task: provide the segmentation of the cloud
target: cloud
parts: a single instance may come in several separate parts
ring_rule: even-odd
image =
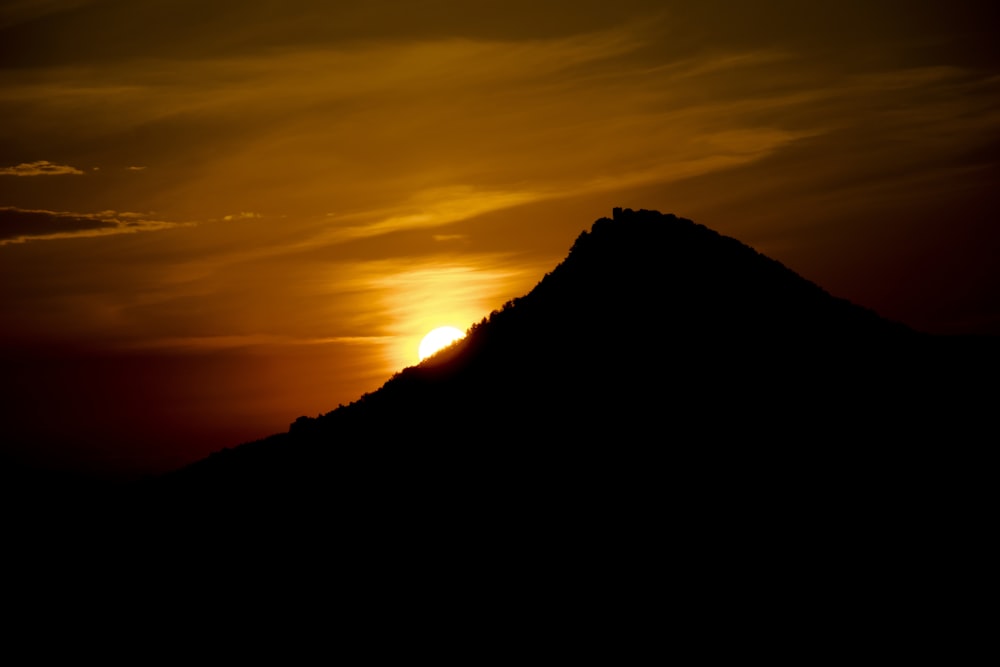
[[[453,235],[462,221],[526,205],[639,188],[653,188],[712,173],[719,175],[801,146],[819,146],[791,176],[869,173],[871,163],[818,137],[857,138],[861,149],[899,156],[900,171],[992,143],[997,98],[995,82],[962,68],[886,62],[856,67],[813,53],[798,39],[767,39],[735,29],[731,38],[693,48],[674,21],[611,22],[602,30],[508,39],[504,33],[450,36],[434,33],[388,40],[321,41],[251,53],[208,53],[196,59],[121,59],[99,67],[49,68],[47,76],[22,77],[0,71],[0,111],[14,119],[0,134],[36,145],[37,155],[58,156],[60,148],[88,135],[101,151],[80,159],[83,164],[118,164],[118,174],[104,174],[101,182],[119,188],[130,163],[156,165],[117,194],[120,207],[163,210],[169,218],[240,222],[213,229],[236,253],[262,255],[417,230]],[[46,207],[92,211],[105,203],[65,199]],[[267,210],[288,214],[287,224],[253,219],[245,212]],[[839,183],[814,181],[818,192],[833,192]],[[882,45],[888,54],[904,48],[895,42]],[[892,133],[888,142],[870,127]]]
[[[93,237],[154,231],[195,224],[163,221],[150,219],[145,214],[132,212],[103,211],[96,213],[82,213],[21,209],[14,207],[0,207],[0,246],[34,240],[48,240]]]
[[[237,214],[229,214],[224,216],[223,219],[225,221],[244,220],[253,219],[258,219],[263,217],[260,213],[244,211]]]
[[[44,160],[29,163],[22,163],[12,167],[6,167],[0,168],[0,175],[27,176],[39,176],[71,174],[76,175],[80,175],[85,172],[69,165],[60,165]]]
[[[214,350],[240,348],[279,347],[295,347],[309,345],[335,345],[366,346],[383,345],[393,340],[390,336],[341,336],[319,337],[299,337],[287,335],[267,334],[200,335],[180,336],[144,339],[133,344],[137,348],[162,348]]]
[[[131,171],[142,171],[148,168],[145,166],[133,166],[135,165],[126,167],[126,170]]]
[[[339,242],[411,229],[439,227],[487,213],[543,199],[552,194],[527,190],[489,190],[467,185],[458,185],[447,187],[433,188],[415,193],[409,201],[397,208],[371,212],[355,225],[350,216],[343,216],[340,220],[344,224],[312,241]]]

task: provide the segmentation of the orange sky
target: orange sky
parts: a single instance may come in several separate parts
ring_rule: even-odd
[[[831,291],[928,332],[999,332],[1000,64],[992,2],[844,1],[822,8],[799,2],[414,2],[119,0],[15,0],[0,6],[0,311],[8,450],[40,459],[69,459],[94,469],[154,470],[177,466],[216,449],[285,429],[298,415],[323,413],[376,388],[394,372],[415,362],[420,336],[437,325],[468,327],[508,299],[526,292],[563,257],[577,234],[614,205],[674,212],[748,243]]]

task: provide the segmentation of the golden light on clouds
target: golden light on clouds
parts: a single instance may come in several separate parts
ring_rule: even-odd
[[[478,189],[469,185],[455,185],[447,187],[416,191],[410,199],[393,210],[373,210],[362,214],[344,215],[328,214],[335,227],[310,241],[316,243],[335,243],[370,236],[376,236],[402,230],[439,227],[469,219],[482,214],[514,207],[544,198],[543,193],[527,191],[498,191],[486,189]]]

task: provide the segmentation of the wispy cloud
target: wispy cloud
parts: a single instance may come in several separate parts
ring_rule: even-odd
[[[258,219],[263,217],[261,214],[256,212],[243,211],[236,214],[228,214],[223,216],[223,220],[228,221]]]
[[[80,213],[57,211],[22,209],[14,207],[0,207],[0,246],[29,241],[82,238],[153,231],[193,225],[189,222],[174,222],[151,219],[147,214],[131,212],[119,212],[111,210],[94,213]]]
[[[238,334],[230,335],[181,336],[143,339],[132,344],[138,348],[212,349],[253,348],[266,347],[295,347],[307,345],[340,345],[363,346],[384,345],[393,339],[389,336],[344,336],[322,337],[298,337],[286,335],[262,334]]]
[[[61,175],[69,174],[76,175],[82,175],[84,172],[72,166],[55,164],[49,161],[43,160],[29,163],[22,163],[15,166],[0,168],[0,175],[25,176],[38,176]]]
[[[450,187],[435,188],[415,193],[411,200],[394,209],[370,212],[359,216],[345,216],[338,218],[341,225],[311,242],[338,242],[390,233],[402,230],[438,227],[477,216],[481,214],[535,201],[552,195],[528,190],[492,191],[467,185],[458,185]]]

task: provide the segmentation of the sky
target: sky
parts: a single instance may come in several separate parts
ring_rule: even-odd
[[[0,346],[3,455],[103,474],[139,474],[173,469],[218,449],[285,430],[297,416],[322,414],[377,388],[394,373],[415,363],[423,334],[442,324],[465,329],[534,285],[564,257],[578,234],[617,205],[675,213],[737,238],[840,296],[925,332],[1000,334],[1000,53],[993,2],[844,0],[834,3],[640,0],[499,2],[255,0],[6,0],[0,7]],[[633,324],[646,327],[655,305]]]

